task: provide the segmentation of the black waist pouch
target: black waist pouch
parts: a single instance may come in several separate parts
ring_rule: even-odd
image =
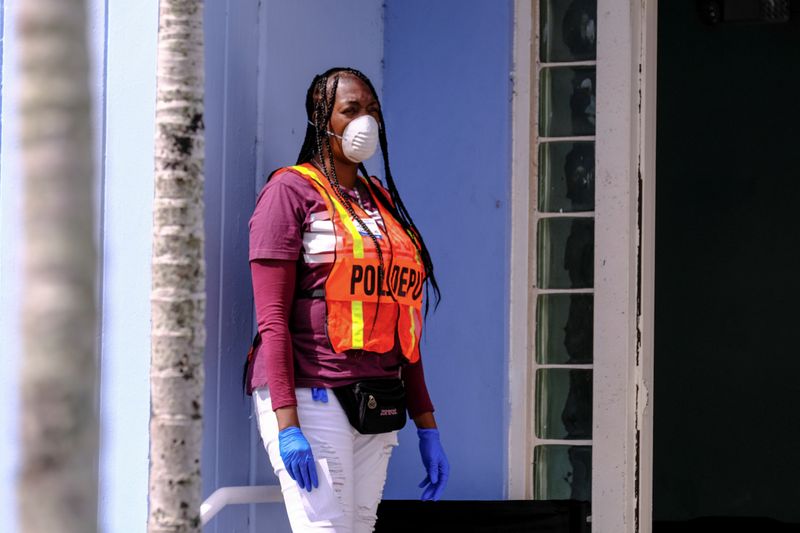
[[[401,429],[406,425],[406,405],[404,385],[401,379],[397,378],[358,381],[350,385],[336,387],[332,389],[346,414],[351,425],[361,434],[379,434]]]

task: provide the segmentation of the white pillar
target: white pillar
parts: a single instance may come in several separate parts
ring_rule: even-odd
[[[105,148],[105,161],[102,229],[103,271],[102,311],[100,513],[101,526],[104,531],[143,531],[147,521],[148,463],[149,437],[150,271],[154,152],[155,83],[158,0],[109,0],[107,14]]]
[[[650,485],[651,475],[647,464],[652,450],[651,407],[648,390],[651,386],[652,350],[652,288],[655,127],[655,36],[656,2],[639,2],[628,0],[600,0],[598,4],[595,259],[594,372],[593,422],[592,525],[594,532],[627,533],[650,530]]]

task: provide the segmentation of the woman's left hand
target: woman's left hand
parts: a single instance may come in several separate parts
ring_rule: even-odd
[[[450,466],[440,441],[439,437],[439,433],[437,429],[417,429],[421,457],[427,473],[426,478],[418,485],[421,488],[425,487],[420,500],[426,501],[431,500],[435,501],[439,499],[447,484],[450,471]]]

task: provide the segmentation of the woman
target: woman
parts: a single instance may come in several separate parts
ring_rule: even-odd
[[[250,260],[259,333],[247,365],[247,390],[253,397],[261,435],[281,487],[293,531],[373,531],[392,447],[397,446],[397,428],[405,422],[405,410],[396,393],[401,376],[408,412],[418,428],[419,446],[426,476],[421,484],[423,500],[438,500],[448,480],[449,467],[439,436],[426,386],[418,345],[422,323],[422,288],[432,288],[438,303],[439,295],[430,255],[398,193],[389,168],[386,135],[380,104],[371,82],[359,70],[336,67],[314,78],[305,98],[308,126],[296,166],[274,171],[260,195],[250,225]],[[373,154],[378,143],[381,147],[388,190],[368,175],[362,162]]]

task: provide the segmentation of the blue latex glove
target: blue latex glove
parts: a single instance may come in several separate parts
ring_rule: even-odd
[[[439,433],[437,429],[417,429],[417,433],[419,437],[419,447],[422,461],[427,472],[425,479],[418,485],[421,488],[425,487],[420,500],[426,501],[431,500],[435,501],[439,499],[447,484],[450,471],[450,467],[446,456],[439,439]]]
[[[315,401],[319,401],[323,403],[328,403],[327,389],[323,388],[317,387],[312,387],[311,391],[312,393],[312,399]]]
[[[318,480],[316,466],[310,445],[298,426],[290,426],[279,432],[279,449],[281,458],[291,478],[297,482],[301,489],[305,489],[310,492],[314,488],[318,487]]]

